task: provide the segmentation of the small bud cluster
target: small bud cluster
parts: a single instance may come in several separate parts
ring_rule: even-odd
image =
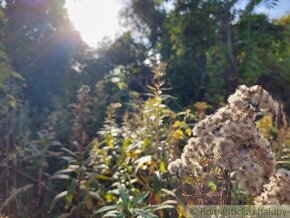
[[[290,204],[290,171],[288,171],[284,169],[279,169],[274,175],[269,178],[270,182],[263,187],[263,191],[260,195],[255,198],[254,203],[257,205],[264,205],[266,204],[271,205],[275,205]]]
[[[195,137],[191,138],[182,153],[181,158],[170,163],[168,168],[171,173],[177,175],[181,178],[188,174],[197,177],[203,176],[203,166],[204,160],[212,166],[221,168],[230,171],[235,171],[241,186],[251,195],[258,193],[262,185],[262,180],[263,176],[269,177],[274,173],[275,167],[275,158],[271,150],[269,142],[264,138],[262,134],[256,126],[255,121],[256,113],[262,110],[270,112],[276,115],[279,110],[279,104],[273,100],[269,93],[260,86],[256,86],[248,87],[244,85],[238,87],[235,93],[228,98],[228,105],[217,110],[214,114],[209,116],[197,123],[193,129],[193,134]]]

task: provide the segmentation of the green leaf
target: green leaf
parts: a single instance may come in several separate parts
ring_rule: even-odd
[[[65,174],[66,173],[70,173],[75,171],[75,169],[69,168],[67,169],[60,170],[55,172],[54,175]]]
[[[147,86],[150,90],[154,92],[155,90],[156,92],[156,88],[152,86],[148,85]]]
[[[65,196],[66,196],[67,192],[68,191],[64,191],[56,195],[52,201],[50,207],[50,211],[49,209],[50,213],[54,207],[56,203],[57,202],[62,198]]]
[[[174,204],[175,205],[179,203],[175,200],[167,200],[163,202],[162,201],[162,205],[168,205],[171,204],[169,205]]]
[[[177,116],[182,116],[186,115],[186,112],[180,112],[175,115]]]
[[[161,191],[167,195],[165,196],[171,196],[175,198],[176,198],[176,194],[172,191],[167,189],[162,188]]]
[[[11,76],[20,80],[25,81],[24,77],[20,76],[22,75],[14,71],[11,71],[10,74]]]
[[[158,216],[148,211],[141,209],[135,209],[134,212],[139,215],[140,215],[144,218],[160,218]]]
[[[166,209],[172,209],[177,207],[173,205],[161,205],[156,208],[152,210],[155,211]]]
[[[277,161],[277,164],[290,164],[290,161]]]
[[[56,174],[58,175],[54,175],[53,174],[52,179],[63,179],[67,180],[70,179],[70,176],[65,174]]]
[[[76,159],[77,155],[77,154],[70,150],[66,148],[62,147],[61,150],[62,150],[73,157],[75,157]]]
[[[119,196],[121,197],[124,208],[128,208],[129,204],[129,196],[124,188],[119,188]]]
[[[120,213],[118,210],[113,210],[111,211],[110,211],[103,215],[102,218],[111,217],[116,217],[121,214]]]
[[[149,194],[149,192],[144,192],[142,193],[136,197],[134,199],[132,203],[131,207],[134,207],[143,202],[143,201]]]
[[[106,211],[118,209],[118,206],[116,205],[111,205],[109,206],[105,206],[97,210],[94,214],[94,215],[99,213],[106,212]]]
[[[119,89],[122,90],[127,87],[127,84],[124,82],[121,81],[116,83]]]
[[[107,180],[108,181],[112,179],[110,177],[99,174],[95,176],[96,179],[103,180]]]
[[[159,195],[161,191],[163,184],[162,186],[162,181],[158,176],[154,175],[153,180],[153,187],[154,193],[155,195]]]
[[[151,162],[152,158],[152,156],[150,155],[146,155],[148,156],[144,156],[140,158],[135,161],[135,164],[137,164],[135,171],[136,174],[138,171],[143,165],[144,164],[147,162]]]
[[[102,200],[101,196],[96,192],[90,191],[89,190],[89,195],[93,198],[98,200]]]
[[[160,96],[163,102],[164,101],[165,101],[170,98],[174,98],[172,96],[167,94],[164,94]]]
[[[76,186],[76,182],[74,178],[68,188],[65,199],[66,201],[66,203],[65,208],[68,209],[71,205],[73,198],[74,192],[75,194]]]

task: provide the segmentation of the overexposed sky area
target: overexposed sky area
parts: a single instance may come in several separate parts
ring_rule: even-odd
[[[258,6],[257,7],[255,11],[258,13],[263,13],[267,14],[270,18],[278,18],[287,14],[288,13],[290,13],[290,0],[279,0],[277,6],[271,9],[269,9],[262,5]]]
[[[123,0],[66,0],[66,4],[65,7],[67,8],[69,17],[75,27],[80,33],[84,41],[89,45],[95,48],[101,40],[106,37],[113,39],[118,32],[120,32],[120,28],[118,16],[120,11],[124,6]]]
[[[120,35],[121,29],[118,16],[120,11],[125,5],[125,0],[66,0],[66,8],[67,8],[69,17],[77,30],[79,31],[83,39],[86,43],[92,47],[97,47],[98,45],[104,37],[108,37],[112,40],[118,35]],[[276,7],[270,9],[265,7],[263,4],[257,6],[255,10],[258,13],[263,13],[267,14],[271,18],[277,18],[281,16],[285,15],[290,12],[290,0],[279,0],[279,1]],[[247,0],[239,1],[240,2],[238,7],[242,7],[246,4]]]

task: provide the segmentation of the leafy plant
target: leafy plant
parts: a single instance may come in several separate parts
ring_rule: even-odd
[[[144,192],[134,197],[129,195],[127,190],[123,187],[119,186],[117,195],[120,197],[119,202],[118,204],[103,207],[98,210],[94,213],[92,217],[97,217],[100,213],[104,213],[102,217],[105,217],[132,218],[136,217],[141,218],[158,218],[158,217],[154,212],[165,209],[173,209],[177,203],[176,201],[172,200],[170,200],[166,201],[159,205],[144,205],[144,200],[148,197],[149,193],[150,192]]]
[[[99,187],[96,178],[91,162],[94,161],[95,156],[89,155],[91,148],[95,149],[94,144],[89,143],[89,139],[87,133],[87,128],[88,120],[91,119],[91,111],[90,107],[92,102],[89,93],[90,90],[88,86],[84,86],[79,89],[77,96],[78,104],[72,104],[71,107],[74,111],[75,116],[73,129],[74,129],[75,136],[73,140],[72,147],[62,147],[61,149],[64,155],[62,159],[68,162],[67,168],[56,171],[52,177],[53,180],[58,179],[67,181],[67,190],[58,193],[51,202],[50,211],[54,208],[57,201],[63,197],[65,200],[64,208],[69,211],[61,215],[66,216],[73,216],[80,217],[92,210],[94,200],[102,200],[98,192]]]

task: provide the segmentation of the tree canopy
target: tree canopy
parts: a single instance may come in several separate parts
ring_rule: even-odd
[[[271,20],[266,14],[256,13],[255,8],[260,5],[275,8],[278,0],[248,0],[242,9],[240,0],[129,0],[119,17],[127,31],[114,40],[103,40],[98,48],[94,49],[85,44],[69,19],[63,0],[2,0],[0,11],[0,213],[12,217],[101,217],[180,217],[185,217],[184,205],[202,202],[244,204],[269,201],[252,196],[238,185],[241,175],[233,174],[221,167],[209,168],[211,157],[197,158],[200,163],[190,162],[190,155],[214,152],[196,148],[192,145],[215,143],[222,149],[224,143],[235,149],[235,142],[239,142],[245,152],[249,151],[258,159],[247,172],[253,173],[253,169],[259,169],[264,155],[278,161],[276,166],[278,170],[269,184],[259,173],[259,184],[267,184],[264,188],[265,196],[278,175],[286,181],[289,168],[289,134],[290,130],[286,116],[290,114],[290,15]],[[208,173],[208,178],[191,176],[176,168],[181,165],[184,169],[195,164],[202,167],[201,171]],[[170,175],[167,166],[176,159],[171,168],[174,175]],[[204,200],[199,191],[209,194]],[[230,164],[233,156],[227,156],[226,162]],[[258,141],[259,148],[255,150],[254,141]],[[215,111],[215,116],[205,116]],[[226,104],[226,98],[234,93]],[[206,181],[203,187],[199,181]],[[258,188],[254,192],[263,191]],[[251,188],[247,183],[244,187]],[[235,160],[241,161],[239,156]]]

